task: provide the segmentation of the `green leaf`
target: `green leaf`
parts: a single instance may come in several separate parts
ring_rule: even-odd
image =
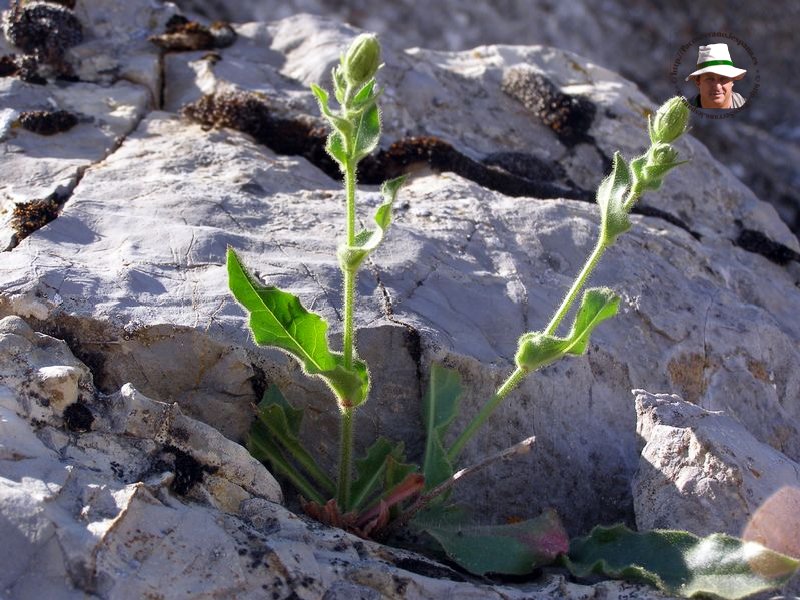
[[[366,365],[361,361],[355,361],[352,369],[345,369],[341,354],[329,351],[326,334],[328,325],[319,315],[306,311],[296,296],[272,286],[262,286],[244,268],[234,250],[228,247],[227,263],[229,287],[236,299],[250,314],[249,327],[256,343],[279,348],[294,356],[300,363],[307,374],[320,376],[328,384],[344,407],[358,406],[367,398],[369,379]]]
[[[402,442],[394,444],[384,437],[379,437],[376,441],[367,451],[366,457],[355,461],[358,478],[352,483],[350,497],[350,506],[341,508],[346,511],[355,510],[360,510],[384,478],[388,458],[399,449],[402,453]]]
[[[565,562],[570,571],[578,577],[586,577],[591,574],[600,574],[608,577],[649,583],[669,594],[689,598],[704,595],[713,595],[729,600],[734,600],[783,585],[800,566],[800,561],[765,548],[754,542],[748,542],[723,534],[715,534],[702,538],[685,531],[659,530],[637,533],[622,525],[610,527],[595,527],[588,536],[573,540]]]
[[[569,344],[566,350],[569,354],[580,355],[586,351],[591,333],[600,323],[616,315],[619,307],[620,298],[610,288],[589,288],[585,292],[571,331],[568,337]]]
[[[603,321],[614,316],[618,312],[619,298],[610,288],[590,288],[585,291],[569,335],[563,338],[539,332],[531,332],[521,335],[515,359],[518,367],[527,371],[532,372],[554,362],[567,354],[579,355],[585,353],[591,335],[595,328]]]
[[[250,430],[247,442],[252,454],[260,460],[267,459],[280,472],[289,478],[299,490],[310,498],[316,500],[322,497],[307,481],[285,458],[284,452],[297,462],[326,493],[333,494],[334,483],[317,464],[315,460],[303,446],[298,437],[300,425],[304,411],[292,408],[275,386],[270,386],[258,407],[258,418]]]
[[[283,409],[290,432],[296,436],[299,434],[301,424],[304,413],[304,409],[296,409],[289,403],[276,385],[270,384],[265,391],[261,401],[258,405],[259,411],[265,409],[271,405],[277,405]]]
[[[357,111],[360,109],[366,108],[370,103],[374,103],[381,92],[374,93],[374,88],[377,80],[373,78],[362,87],[353,99],[350,106],[351,110]]]
[[[423,474],[425,478],[425,489],[430,490],[452,476],[454,472],[453,466],[447,455],[444,440],[445,435],[449,426],[458,413],[458,402],[463,390],[461,383],[461,376],[457,371],[443,367],[437,363],[432,363],[429,383],[423,401],[423,420],[426,430],[426,444],[423,465]]]
[[[355,235],[355,244],[351,246],[343,245],[338,249],[338,256],[341,268],[355,272],[367,256],[378,247],[391,223],[392,215],[392,206],[398,191],[405,181],[405,175],[383,183],[381,191],[385,202],[376,209],[374,220],[377,226],[376,230],[362,230]]]
[[[339,164],[343,172],[347,163],[347,155],[344,141],[340,133],[336,131],[332,131],[327,137],[325,149],[328,154]]]
[[[274,443],[268,429],[261,422],[256,422],[250,429],[247,439],[246,446],[251,455],[262,463],[266,462],[273,474],[287,478],[298,491],[308,499],[320,503],[324,503],[324,498],[309,480],[300,473],[296,467],[288,462],[278,445]]]
[[[355,124],[354,145],[350,155],[356,163],[369,154],[376,148],[379,142],[381,128],[380,113],[376,104],[372,103],[369,107],[365,108],[357,118]]]
[[[624,205],[631,182],[631,175],[630,170],[626,162],[619,152],[614,153],[612,173],[603,180],[598,188],[597,195],[597,201],[601,209],[602,221],[602,235],[606,243],[613,243],[619,235],[630,229],[631,225],[627,211]]]
[[[463,511],[449,507],[442,509],[434,509],[421,512],[412,520],[411,525],[432,535],[441,545],[448,557],[473,574],[482,575],[489,573],[516,575],[527,575],[542,566],[553,563],[559,555],[567,552],[569,545],[567,534],[554,511],[546,511],[536,518],[517,523],[500,525],[479,525],[469,524],[469,516]]]
[[[529,372],[535,371],[554,362],[563,356],[568,346],[568,340],[540,332],[529,332],[524,334],[519,338],[517,351],[515,355],[515,360],[518,367]]]
[[[333,481],[320,467],[302,443],[298,437],[299,425],[303,417],[303,411],[292,408],[278,390],[277,395],[273,392],[269,397],[265,395],[264,399],[258,404],[258,419],[255,425],[261,425],[269,434],[269,441],[284,449],[328,494],[332,494],[335,487]],[[258,429],[257,433],[261,435],[263,429]]]
[[[353,134],[353,125],[351,121],[341,116],[333,111],[329,108],[329,95],[324,89],[312,83],[311,86],[312,91],[316,97],[320,110],[337,132],[338,131],[346,139]]]

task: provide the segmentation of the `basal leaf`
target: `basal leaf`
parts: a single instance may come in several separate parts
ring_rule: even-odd
[[[446,480],[454,473],[453,465],[449,459],[445,448],[444,437],[450,424],[458,413],[458,402],[462,392],[461,377],[457,371],[443,367],[437,363],[432,363],[429,383],[423,401],[423,420],[426,430],[426,444],[423,465],[423,472],[425,479],[425,489],[429,490]]]
[[[553,563],[559,555],[567,552],[569,545],[567,534],[555,512],[548,510],[537,518],[517,523],[500,525],[470,525],[467,514],[456,512],[445,512],[432,510],[419,514],[412,522],[413,526],[427,532],[440,543],[448,557],[473,574],[482,575],[489,573],[516,575],[525,575],[542,566]]]
[[[355,461],[358,476],[352,484],[350,498],[350,505],[344,510],[358,510],[362,507],[384,479],[387,461],[399,444],[402,452],[402,443],[394,444],[384,437],[379,437],[373,445],[367,449],[366,457]]]
[[[259,411],[265,409],[273,404],[282,407],[284,412],[289,429],[294,435],[299,435],[299,431],[304,413],[304,409],[296,409],[289,403],[276,385],[270,384],[264,393],[261,401],[258,406]]]
[[[631,226],[627,211],[624,206],[628,191],[632,182],[631,172],[626,162],[619,152],[615,152],[613,160],[612,173],[603,180],[598,188],[597,195],[597,201],[601,209],[602,221],[602,234],[607,243],[613,243],[618,236],[628,230]]]
[[[351,246],[343,245],[337,250],[341,268],[353,271],[357,270],[362,262],[372,251],[378,247],[391,223],[392,217],[392,207],[398,191],[405,181],[406,177],[402,176],[383,183],[381,190],[384,201],[376,210],[374,220],[377,226],[375,230],[362,230],[356,234],[355,244]]]
[[[573,540],[565,563],[572,573],[581,578],[595,573],[609,577],[650,583],[669,594],[688,598],[711,595],[730,600],[736,600],[758,592],[774,589],[785,583],[800,566],[800,561],[767,549],[757,543],[744,541],[724,534],[715,534],[702,538],[685,531],[658,530],[646,532],[634,532],[621,525],[610,527],[595,527],[588,536]]]
[[[590,288],[585,291],[571,331],[567,339],[569,343],[566,352],[576,355],[583,354],[586,350],[591,333],[601,322],[615,316],[618,310],[620,298],[610,288]]]
[[[287,460],[280,448],[274,441],[268,429],[264,424],[257,421],[251,428],[248,434],[246,446],[251,455],[262,463],[267,463],[273,474],[285,477],[294,485],[297,490],[307,498],[318,503],[324,503],[323,497],[318,491],[298,469]]]
[[[299,427],[299,421],[302,417],[302,411],[298,411],[290,407],[281,394],[279,401],[275,402],[267,398],[259,404],[258,418],[250,433],[250,442],[257,445],[263,450],[268,452],[277,447],[293,460],[328,494],[333,494],[335,487],[333,482],[328,476],[317,464],[314,458],[305,448],[299,439],[295,427]],[[274,460],[274,456],[270,455],[270,460]]]
[[[229,286],[236,299],[250,314],[249,327],[256,343],[281,348],[299,360],[306,374],[321,376],[335,393],[340,402],[348,406],[357,406],[366,399],[369,386],[368,372],[365,363],[355,360],[352,369],[345,369],[342,356],[329,350],[327,338],[327,324],[319,315],[306,311],[296,296],[272,286],[263,286],[252,277],[243,266],[233,249],[229,247],[227,255]]]

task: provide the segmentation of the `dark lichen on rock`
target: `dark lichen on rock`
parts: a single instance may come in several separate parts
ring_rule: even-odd
[[[2,29],[7,40],[26,55],[31,57],[37,65],[46,64],[52,67],[58,76],[70,76],[73,71],[64,59],[67,50],[83,41],[83,27],[71,9],[75,2],[23,2],[19,0],[12,0],[9,10],[3,14]]]
[[[207,27],[195,21],[191,21],[182,15],[175,15],[166,22],[164,34],[149,37],[150,41],[166,51],[185,51],[208,50],[227,47],[233,44],[237,37],[235,32],[229,24],[222,22],[215,22]]]
[[[90,431],[94,418],[92,412],[86,405],[81,402],[76,402],[71,404],[64,409],[63,416],[65,426],[68,430],[81,433]]]
[[[21,113],[18,119],[19,123],[23,128],[36,134],[48,136],[68,131],[78,123],[78,119],[76,115],[68,111],[63,110],[51,111],[25,111]]]
[[[53,220],[58,216],[59,207],[59,203],[52,199],[46,199],[42,200],[34,200],[27,202],[16,204],[12,212],[11,225],[15,232],[17,241],[20,241]]]
[[[206,473],[210,474],[216,472],[216,467],[211,467],[200,462],[190,454],[172,445],[166,445],[159,454],[154,463],[153,470],[158,471],[171,470],[174,474],[174,478],[170,486],[171,491],[179,495],[184,496],[189,493],[196,484],[202,482]]]
[[[549,79],[541,73],[528,66],[516,66],[506,70],[503,75],[501,87],[504,93],[518,101],[540,119],[542,123],[551,128],[565,145],[572,146],[578,143],[591,140],[588,134],[596,113],[596,106],[589,99],[564,93]]]

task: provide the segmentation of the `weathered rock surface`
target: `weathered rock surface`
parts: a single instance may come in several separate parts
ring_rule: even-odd
[[[645,442],[638,469],[632,483],[637,527],[641,530],[658,529],[685,529],[700,535],[722,532],[756,542],[785,554],[800,558],[800,465],[758,440],[739,422],[722,412],[707,411],[674,395],[656,394],[636,389],[637,432]],[[786,592],[800,593],[800,578],[796,577],[788,584]]]
[[[778,519],[784,535],[779,539],[751,537],[777,550],[800,556],[800,503],[800,465],[754,438],[740,423],[723,413],[704,410],[673,395],[655,395],[636,390],[637,432],[645,442],[636,476],[633,481],[634,503],[637,525],[641,529],[670,528],[685,528],[700,535],[722,532],[737,536],[755,532],[751,526],[759,510],[774,497],[783,498],[786,502]]]
[[[408,552],[387,548],[299,518],[281,506],[282,493],[268,471],[239,446],[209,426],[182,415],[177,406],[149,399],[128,384],[111,397],[95,392],[88,368],[73,356],[64,342],[35,332],[17,316],[0,320],[0,533],[4,548],[0,587],[4,598],[211,598],[215,597],[376,598],[642,598],[663,597],[649,590],[614,582],[588,587],[567,582],[562,575],[550,574],[534,584],[494,587],[471,582],[449,568]]]
[[[298,366],[279,353],[252,345],[242,312],[226,290],[225,248],[232,244],[265,281],[291,291],[330,322],[334,346],[340,333],[340,275],[334,255],[343,214],[341,188],[319,161],[320,149],[311,147],[320,118],[307,84],[324,81],[354,29],[304,15],[270,23],[237,26],[238,41],[228,48],[164,56],[163,107],[128,122],[133,131],[96,157],[59,205],[58,217],[0,256],[0,316],[17,315],[67,343],[81,362],[54,362],[42,381],[66,398],[90,375],[113,407],[149,397],[179,407],[183,419],[203,421],[232,440],[241,441],[266,383],[276,383],[293,404],[308,406],[304,437],[328,466],[334,462],[338,411],[323,384],[303,377]],[[615,149],[630,157],[646,146],[645,113],[655,105],[629,82],[570,53],[550,48],[491,46],[468,52],[399,51],[389,40],[382,77],[385,130],[382,151],[405,138],[417,176],[400,193],[394,226],[359,278],[359,353],[371,366],[374,393],[357,419],[360,448],[380,434],[405,441],[412,459],[420,458],[422,439],[419,406],[431,359],[460,369],[467,389],[457,431],[509,373],[519,334],[543,326],[594,244],[599,219],[595,205],[579,200],[592,195]],[[677,146],[689,160],[659,193],[647,196],[632,228],[604,258],[592,283],[611,285],[623,295],[621,315],[598,329],[587,356],[555,364],[523,383],[463,455],[465,464],[535,433],[536,450],[524,460],[489,470],[457,492],[489,521],[531,516],[547,506],[557,507],[571,533],[583,532],[596,522],[634,521],[630,483],[640,459],[630,388],[674,390],[701,407],[728,412],[760,441],[800,461],[800,400],[797,241],[770,206],[760,201],[697,141],[687,136]],[[257,92],[281,123],[281,134],[263,139],[227,129],[208,129],[179,116],[180,107],[204,94],[238,90]],[[7,153],[50,156],[48,139],[23,147],[20,132],[9,130]],[[133,494],[131,479],[118,489],[137,503],[131,519],[170,483]],[[360,193],[362,222],[379,199],[373,190]],[[244,518],[211,494],[195,500]],[[544,99],[557,99],[566,112],[549,113]],[[273,149],[289,139],[298,144],[290,155]],[[165,576],[158,558],[146,584]],[[24,93],[26,86],[10,79],[9,94]],[[327,586],[352,586],[338,572]],[[140,36],[161,31],[160,16]],[[175,448],[195,456],[197,442]],[[55,186],[54,175],[43,177],[43,185]],[[575,192],[570,201],[557,191]]]
[[[764,11],[756,4],[738,0],[721,4],[686,2],[658,5],[641,0],[588,0],[565,3],[546,0],[511,0],[469,3],[444,0],[421,9],[418,2],[408,1],[377,4],[363,0],[334,0],[244,1],[233,4],[206,0],[178,0],[180,6],[212,20],[269,21],[304,12],[336,18],[395,41],[398,48],[418,47],[457,52],[485,44],[548,45],[578,53],[593,64],[610,68],[634,82],[651,98],[664,98],[679,92],[687,96],[697,94],[695,85],[683,81],[697,58],[697,44],[727,42],[737,64],[750,70],[746,79],[736,83],[736,89],[752,99],[747,110],[730,119],[696,119],[693,134],[710,148],[721,163],[729,166],[763,200],[772,203],[795,232],[800,231],[800,198],[797,191],[800,174],[797,157],[800,152],[800,94],[795,86],[778,85],[794,68],[791,57],[796,53],[797,3],[789,1],[773,2],[771,11]],[[683,74],[673,83],[671,71],[674,66]],[[681,56],[681,47],[687,43],[692,46]],[[707,37],[715,32],[733,37]]]

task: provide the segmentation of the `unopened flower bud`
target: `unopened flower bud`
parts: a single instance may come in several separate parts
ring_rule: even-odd
[[[370,80],[376,73],[380,65],[381,48],[376,36],[372,34],[360,34],[351,44],[342,62],[345,78],[351,86],[358,87]]]
[[[685,101],[682,97],[676,96],[664,103],[657,111],[651,122],[649,122],[649,132],[652,143],[671,143],[679,137],[685,132],[689,118],[689,109]]]
[[[678,157],[678,152],[671,146],[667,143],[654,143],[648,151],[647,156],[646,166],[666,166],[674,164]]]

